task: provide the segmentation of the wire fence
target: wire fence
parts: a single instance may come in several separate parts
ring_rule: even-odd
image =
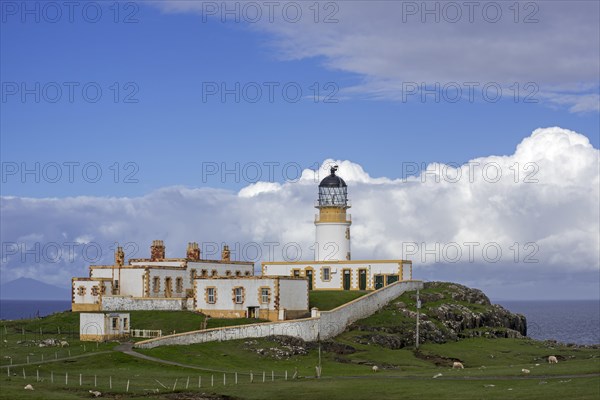
[[[69,371],[57,371],[37,368],[33,366],[25,367],[8,367],[5,372],[5,379],[12,381],[22,381],[24,385],[40,385],[67,388],[79,387],[83,390],[117,393],[127,393],[142,394],[196,390],[218,387],[247,384],[267,384],[271,382],[289,381],[299,379],[297,370],[293,371],[282,371],[278,373],[274,371],[242,372],[206,373],[183,375],[173,375],[169,376],[148,374],[131,376],[98,374],[93,375]]]

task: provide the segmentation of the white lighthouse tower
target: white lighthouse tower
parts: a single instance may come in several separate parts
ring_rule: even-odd
[[[315,219],[316,230],[315,261],[332,261],[351,260],[350,239],[350,230],[351,220],[350,215],[345,212],[350,207],[347,196],[347,185],[343,179],[335,174],[339,166],[333,166],[330,170],[331,174],[324,178],[319,185],[319,197],[315,207],[320,210]]]

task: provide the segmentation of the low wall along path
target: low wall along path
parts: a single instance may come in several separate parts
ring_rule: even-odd
[[[331,311],[323,311],[316,317],[294,320],[263,323],[195,331],[188,332],[160,337],[139,342],[135,344],[135,348],[152,348],[165,345],[185,345],[189,344],[250,338],[257,338],[278,335],[290,336],[300,338],[306,341],[312,341],[329,339],[338,335],[344,331],[348,325],[360,319],[370,316],[406,291],[412,291],[423,288],[423,281],[399,281],[343,305]]]

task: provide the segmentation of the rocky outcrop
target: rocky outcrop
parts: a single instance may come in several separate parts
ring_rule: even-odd
[[[440,282],[427,282],[420,294],[422,306],[420,310],[419,342],[443,343],[471,337],[510,338],[523,338],[527,332],[526,318],[522,315],[512,313],[500,306],[491,304],[490,300],[482,291],[457,284]],[[381,316],[358,321],[350,328],[366,333],[355,337],[357,343],[378,345],[392,350],[414,345],[416,325],[416,293],[404,294],[396,301],[389,304],[382,312],[388,314],[385,324],[377,324],[372,322],[382,320]]]

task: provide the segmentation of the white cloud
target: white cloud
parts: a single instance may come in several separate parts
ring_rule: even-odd
[[[328,2],[321,2],[318,17],[313,2],[302,3],[301,19],[290,23],[293,9],[284,14],[284,6],[290,2],[279,3],[272,9],[260,2],[262,14],[256,21],[242,2],[165,1],[152,3],[168,13],[192,12],[236,26],[236,12],[227,14],[225,10],[237,10],[237,18],[245,27],[271,33],[270,41],[278,57],[285,60],[297,60],[314,57],[320,59],[326,68],[356,74],[360,83],[353,85],[339,83],[343,88],[341,95],[360,95],[371,98],[401,99],[403,83],[413,82],[435,84],[478,82],[482,85],[496,82],[504,88],[504,98],[511,98],[515,92],[514,82],[519,82],[518,97],[521,102],[528,96],[552,105],[566,107],[572,112],[598,111],[598,70],[600,66],[600,25],[598,21],[599,3],[592,1],[566,1],[520,2],[516,8],[514,2],[476,2],[472,9],[468,2],[356,1],[335,2],[337,9]],[[539,89],[532,91],[523,86],[530,81]],[[426,8],[438,7],[435,14],[426,14]],[[497,11],[494,5],[500,5],[498,21],[493,22]],[[328,16],[337,23],[325,23]]]
[[[230,243],[235,257],[254,260],[260,248],[261,260],[284,258],[284,244],[298,242],[303,251],[302,259],[309,260],[313,257],[310,247],[314,238],[314,201],[317,196],[317,182],[327,174],[331,164],[339,165],[339,174],[347,181],[352,205],[352,258],[399,258],[408,255],[414,262],[416,276],[436,277],[430,268],[442,264],[443,276],[455,271],[470,281],[485,283],[501,281],[507,289],[522,279],[561,280],[565,275],[587,277],[577,285],[597,288],[598,280],[590,282],[589,276],[600,272],[599,153],[582,134],[554,127],[536,130],[517,145],[513,155],[479,157],[459,167],[433,163],[418,175],[404,180],[370,176],[362,166],[347,160],[326,160],[319,173],[305,169],[299,181],[280,184],[265,182],[252,183],[238,192],[207,188],[167,187],[137,198],[70,197],[41,199],[2,197],[2,281],[24,276],[39,278],[45,275],[51,282],[66,285],[71,276],[87,274],[88,259],[96,257],[96,244],[102,248],[102,257],[94,263],[111,263],[115,241],[125,246],[127,257],[147,257],[152,239],[165,239],[168,257],[182,257],[189,240],[204,243],[204,252],[218,258],[221,243]],[[494,263],[496,248],[501,248],[502,256]],[[59,248],[59,260],[52,261],[56,254],[56,244]],[[536,263],[523,262],[527,258],[540,261]],[[455,261],[458,250],[463,254]]]

